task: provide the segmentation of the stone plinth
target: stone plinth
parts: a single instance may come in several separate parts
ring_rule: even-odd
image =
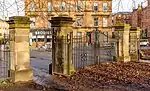
[[[22,81],[24,82],[32,80],[32,78],[33,74],[31,69],[30,66],[30,54],[29,41],[29,37],[30,23],[31,23],[28,17],[20,16],[13,16],[15,17],[10,17],[9,21],[8,22],[10,26],[9,28],[11,37],[10,45],[11,55],[11,71],[12,81],[14,82],[18,82]]]
[[[58,73],[66,75],[70,75],[73,70],[74,72],[74,69],[72,61],[72,33],[73,32],[72,29],[72,25],[74,21],[73,21],[71,17],[53,17],[50,21],[52,25],[51,26],[53,30],[53,40],[52,47],[53,45],[52,52],[52,65],[53,73]]]

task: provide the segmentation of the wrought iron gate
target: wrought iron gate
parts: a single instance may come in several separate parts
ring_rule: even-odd
[[[2,36],[2,37],[0,41],[0,80],[2,81],[10,78],[10,38],[9,34],[5,34],[3,35]]]
[[[71,60],[72,58],[73,67],[76,69],[81,69],[85,67],[99,64],[103,62],[105,62],[114,61],[116,56],[116,42],[112,40],[112,39],[100,32],[95,33],[95,31],[91,32],[90,35],[87,35],[79,37],[73,36],[73,33],[71,33],[66,36],[59,37],[57,36],[56,38],[56,32],[53,31],[53,49],[52,53],[53,63],[53,72],[60,73],[62,74],[63,73],[64,65],[64,60],[67,60],[67,63],[66,68],[68,69],[68,73],[69,73],[70,67],[70,57],[72,57]],[[106,39],[108,40],[103,40],[104,37],[108,38]],[[72,50],[69,49],[72,48]],[[71,36],[68,36],[69,35]]]
[[[112,39],[100,32],[95,33],[95,31],[94,31],[90,33],[90,37],[89,35],[87,35],[83,37],[74,37],[73,40],[73,62],[75,69],[78,69],[83,68],[87,66],[96,65],[102,62],[105,62],[114,61],[116,56],[116,48],[115,44],[116,45],[115,41],[112,40]],[[105,40],[104,39],[105,36],[107,39],[107,41]]]

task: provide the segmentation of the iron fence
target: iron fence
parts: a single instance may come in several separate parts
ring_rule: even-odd
[[[9,34],[4,34],[4,37],[1,39],[0,44],[0,81],[7,80],[5,79],[10,79],[10,38]]]
[[[99,38],[98,40],[99,40],[98,42],[94,41],[92,42],[88,42],[87,37],[87,36],[80,38],[74,37],[73,40],[73,62],[75,69],[78,69],[83,68],[89,66],[100,64],[100,63],[105,62],[114,61],[116,56],[116,43],[113,41],[100,41],[103,40]]]
[[[63,73],[64,70],[63,70],[65,66],[68,70],[68,74],[70,69],[69,67],[71,67],[69,62],[70,62],[71,59],[73,64],[74,69],[80,69],[84,68],[88,66],[96,65],[101,63],[104,62],[114,61],[116,56],[116,43],[117,42],[113,41],[106,36],[102,34],[100,36],[102,37],[98,37],[98,36],[100,33],[99,31],[98,34],[95,34],[95,32],[91,32],[92,36],[89,37],[88,35],[82,36],[81,37],[77,36],[73,36],[73,33],[71,33],[66,36],[58,37],[54,32],[53,35],[53,41],[52,46],[53,46],[52,50],[53,66],[53,72],[59,73]],[[107,37],[107,41],[103,40],[104,37]],[[66,60],[68,61],[63,61]],[[66,62],[68,63],[63,63]]]

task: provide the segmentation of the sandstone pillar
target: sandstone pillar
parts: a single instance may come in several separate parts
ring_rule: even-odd
[[[129,34],[130,26],[127,24],[118,24],[114,26],[115,32],[115,38],[117,41],[117,47],[116,45],[117,49],[116,47],[117,51],[117,60],[120,61],[126,62],[130,61],[129,50]]]
[[[32,71],[30,67],[30,56],[29,39],[29,33],[30,23],[31,23],[28,17],[20,16],[13,16],[15,17],[10,17],[8,22],[10,27],[9,26],[11,40],[10,43],[11,59],[11,71],[10,69],[11,73],[12,81],[15,82],[24,82],[32,80]]]
[[[129,34],[131,26],[128,24],[123,25],[126,26],[124,28],[123,41],[123,50],[124,58],[124,62],[126,62],[130,61],[129,48]]]
[[[139,55],[138,51],[140,46],[139,44],[140,34],[141,29],[137,27],[136,29],[136,27],[132,27],[130,30],[130,51],[131,61],[139,61]]]
[[[73,33],[72,28],[73,21],[72,18],[68,17],[53,17],[52,20],[50,20],[52,26],[53,32],[53,40],[52,47],[53,45],[52,52],[52,65],[53,73],[58,73],[66,75],[70,75],[73,70],[74,72],[74,69],[72,59],[72,31]]]

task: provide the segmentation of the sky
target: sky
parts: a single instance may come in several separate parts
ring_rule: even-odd
[[[23,16],[24,14],[24,9],[25,5],[24,4],[24,0],[0,0],[0,13],[1,11],[0,16],[1,19],[2,17],[3,16],[7,17],[11,16],[15,16],[19,15]],[[113,0],[113,6],[112,10],[113,8],[113,13],[120,12],[127,12],[132,11],[132,8],[135,4],[136,5],[136,8],[141,2],[145,2],[147,0],[121,0],[121,2],[120,4],[119,2],[120,0]],[[146,6],[146,3],[144,3],[143,6]],[[134,5],[133,1],[135,1],[135,3]],[[5,3],[2,2],[5,1]],[[3,7],[4,6],[6,7]]]
[[[119,2],[120,0],[113,0],[112,6],[113,4],[112,10],[113,8],[113,13],[120,12],[132,12],[132,9],[135,5],[137,9],[138,4],[142,4],[140,3],[143,2],[143,7],[146,7],[147,5],[147,0],[121,0],[121,2],[120,4]],[[118,8],[118,6],[119,6],[119,7]]]

